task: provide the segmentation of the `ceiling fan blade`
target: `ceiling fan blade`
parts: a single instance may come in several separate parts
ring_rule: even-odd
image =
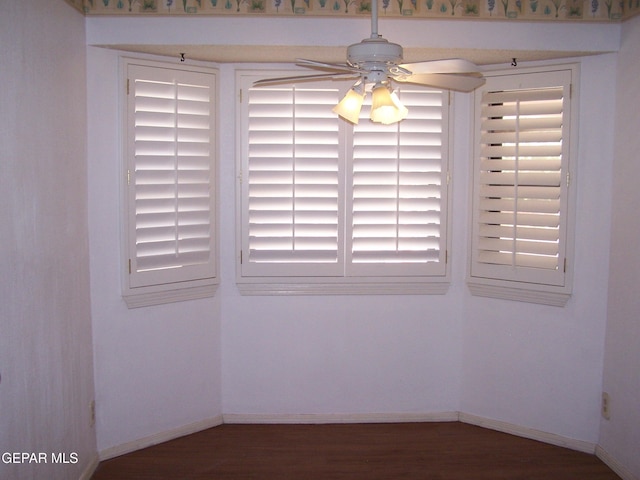
[[[306,59],[296,59],[296,64],[302,66],[313,68],[333,70],[340,71],[344,71],[358,73],[364,73],[365,71],[356,67],[351,66],[346,64],[328,63],[322,62]]]
[[[414,74],[425,74],[438,73],[442,74],[455,73],[472,73],[479,72],[479,67],[472,62],[464,59],[455,58],[455,59],[438,60],[410,63],[399,65],[399,67],[410,71]]]
[[[358,77],[359,73],[333,73],[329,74],[320,74],[312,75],[294,76],[262,79],[254,82],[254,86],[260,86],[276,84],[291,83],[319,80],[345,79]]]
[[[401,76],[395,79],[397,82],[418,84],[436,88],[464,92],[471,92],[485,83],[486,78],[479,76],[448,74],[415,74],[407,76]]]

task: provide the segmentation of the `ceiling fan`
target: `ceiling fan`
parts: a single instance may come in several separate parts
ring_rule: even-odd
[[[357,124],[366,92],[366,87],[371,85],[372,98],[371,121],[387,124],[398,122],[407,116],[408,110],[401,104],[397,95],[392,89],[392,82],[416,84],[440,89],[469,92],[484,84],[485,80],[475,64],[467,60],[457,58],[451,59],[403,63],[403,50],[400,45],[389,42],[378,34],[378,0],[371,0],[371,36],[347,47],[347,64],[327,63],[305,59],[297,59],[296,64],[302,66],[332,73],[324,73],[257,80],[253,86],[261,86],[282,83],[294,83],[302,81],[333,80],[355,78],[356,82],[333,111],[350,122]]]

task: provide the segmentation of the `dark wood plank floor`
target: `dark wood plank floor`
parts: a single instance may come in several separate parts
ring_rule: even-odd
[[[371,480],[383,479],[460,480],[508,479],[515,480],[620,480],[617,476],[595,456],[458,422],[436,423],[301,425],[224,425],[102,462],[91,479],[96,480],[199,480],[204,479]]]

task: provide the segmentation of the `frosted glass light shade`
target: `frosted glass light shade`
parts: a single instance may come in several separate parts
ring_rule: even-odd
[[[395,93],[391,94],[386,86],[382,85],[374,87],[372,94],[372,105],[370,117],[372,121],[387,124],[391,124],[400,121],[406,117],[409,111],[400,102]]]
[[[351,88],[344,97],[332,110],[336,114],[354,124],[358,124],[361,109],[364,99],[364,94],[358,92]]]
[[[395,91],[391,93],[391,98],[398,111],[399,118],[395,121],[399,121],[402,120],[407,117],[408,113],[408,109],[401,103]]]

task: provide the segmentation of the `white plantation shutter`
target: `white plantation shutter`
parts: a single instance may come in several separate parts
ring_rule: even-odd
[[[471,277],[495,279],[548,286],[564,287],[566,282],[565,275],[567,244],[567,226],[570,130],[570,100],[571,70],[520,75],[515,84],[507,77],[489,78],[482,91],[477,93],[478,118],[475,181],[472,265]]]
[[[215,229],[213,180],[215,168],[215,76],[211,73],[129,64],[127,72],[128,84],[127,107],[128,134],[127,151],[128,160],[129,266],[129,289],[215,278]]]
[[[246,221],[243,226],[244,250],[248,256],[243,259],[244,272],[255,274],[269,272],[277,265],[278,275],[308,275],[307,267],[312,266],[314,275],[334,274],[340,270],[342,252],[339,214],[341,157],[339,146],[339,122],[330,109],[339,101],[337,88],[306,85],[249,88],[247,143],[247,164],[242,175],[246,196]]]
[[[413,88],[406,86],[399,93],[399,97],[410,113],[407,119],[395,124],[385,125],[362,120],[353,130],[353,153],[351,171],[351,216],[348,223],[352,228],[350,237],[351,272],[410,275],[408,274],[444,273],[445,249],[442,228],[445,224],[446,206],[443,202],[447,173],[443,165],[448,143],[446,126],[448,122],[447,113],[448,95],[440,91]],[[367,117],[369,104],[362,110]]]
[[[332,81],[253,87],[253,81],[266,77],[262,72],[238,74],[241,101],[238,133],[241,153],[240,182],[240,222],[239,286],[244,293],[443,293],[446,285],[447,190],[448,94],[410,85],[397,93],[409,110],[409,116],[398,125],[381,125],[368,121],[370,102],[366,101],[357,127],[341,119],[332,110],[352,84]],[[427,290],[423,284],[430,282],[437,286]],[[345,290],[346,284],[357,286]]]

